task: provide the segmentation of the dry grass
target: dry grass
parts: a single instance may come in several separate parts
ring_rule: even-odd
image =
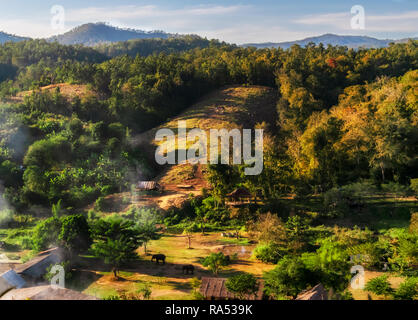
[[[199,263],[200,258],[207,256],[212,252],[221,251],[232,256],[233,252],[238,254],[238,261],[234,262],[219,274],[220,277],[228,277],[238,272],[248,272],[260,277],[264,271],[271,270],[274,266],[258,262],[251,259],[252,246],[230,245],[223,245],[218,242],[222,239],[219,233],[212,233],[207,235],[195,234],[192,240],[192,249],[187,249],[187,239],[180,235],[167,235],[159,240],[151,242],[148,247],[148,255],[144,254],[143,248],[139,248],[138,252],[143,260],[137,264],[134,268],[127,268],[121,274],[121,279],[115,280],[110,272],[100,272],[91,270],[99,273],[100,277],[89,285],[84,291],[85,293],[97,296],[102,298],[117,294],[118,291],[131,292],[135,292],[141,284],[147,283],[151,286],[152,294],[152,299],[160,300],[175,299],[192,299],[191,294],[190,279],[194,277],[211,276],[213,275]],[[151,254],[162,253],[167,256],[166,265],[157,265],[151,262]],[[184,264],[191,264],[195,266],[195,275],[182,275],[182,267]]]
[[[45,91],[54,92],[58,87],[60,93],[65,97],[71,100],[75,97],[83,98],[87,96],[96,95],[92,90],[88,89],[87,85],[70,84],[66,83],[59,84],[55,84],[47,86],[41,87],[39,91]],[[23,91],[18,93],[15,97],[11,97],[10,100],[14,102],[23,102],[24,98],[32,94],[34,90],[30,90],[28,91]]]
[[[373,300],[384,300],[384,296],[378,296],[374,294],[364,290],[360,289],[352,289],[351,286],[349,290],[352,294],[354,299],[357,300],[369,300],[370,298]],[[397,289],[404,280],[402,277],[389,275],[388,280],[394,289]],[[381,276],[385,274],[384,272],[370,271],[365,271],[365,284],[372,279]]]
[[[178,121],[185,121],[188,130],[198,128],[207,132],[211,129],[224,129],[229,130],[234,129],[253,128],[256,123],[264,121],[270,123],[274,118],[276,99],[276,92],[270,88],[259,86],[230,86],[214,92],[202,98],[201,101],[189,108],[183,113],[160,126],[142,134],[136,136],[132,138],[132,143],[148,151],[148,158],[153,160],[157,146],[164,142],[158,142],[154,140],[157,130],[164,128],[171,129],[176,135],[176,143],[166,152],[175,152],[179,149],[179,145],[185,145],[187,150],[194,143],[183,139],[178,139]],[[175,165],[164,168],[163,172],[159,177],[159,181],[163,184],[181,183],[185,181],[193,179],[190,167]],[[208,147],[207,154],[209,155],[211,151]],[[204,167],[199,170],[204,171]]]

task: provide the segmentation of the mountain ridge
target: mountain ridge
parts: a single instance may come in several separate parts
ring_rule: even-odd
[[[309,43],[313,43],[317,45],[321,43],[324,45],[333,45],[346,46],[349,48],[357,49],[360,48],[380,48],[385,47],[392,43],[406,42],[410,39],[418,39],[416,38],[408,38],[396,40],[386,39],[379,39],[368,36],[340,35],[329,33],[327,33],[319,36],[308,37],[300,40],[281,42],[273,43],[275,42],[254,43],[250,43],[242,44],[241,47],[255,47],[259,49],[266,48],[278,48],[287,49],[296,44],[301,46],[305,46],[309,44]]]
[[[82,45],[92,47],[105,44],[110,44],[132,40],[153,39],[167,39],[180,37],[179,34],[168,33],[160,30],[149,31],[127,28],[116,27],[104,22],[82,24],[76,27],[67,32],[44,39],[50,42],[56,41],[61,44],[66,45]],[[396,40],[386,39],[378,39],[370,36],[340,35],[328,33],[322,35],[309,37],[300,40],[280,42],[246,43],[239,46],[244,47],[255,47],[259,49],[266,48],[278,48],[287,49],[296,44],[304,47],[310,43],[328,45],[337,45],[355,49],[362,48],[379,48],[386,47],[391,43],[401,43],[409,40],[409,38]],[[32,38],[18,36],[0,31],[0,44],[10,41],[15,42],[29,40]],[[418,39],[416,37],[411,39]]]
[[[99,23],[89,23],[78,26],[65,33],[47,38],[48,41],[56,41],[61,44],[68,45],[82,44],[86,46],[95,46],[101,44],[111,43],[136,39],[152,39],[159,38],[164,39],[176,36],[159,30],[151,31],[146,31],[134,29],[122,28],[117,27],[101,22]]]
[[[23,37],[11,34],[1,31],[0,32],[0,44],[5,44],[3,43],[11,41],[13,42],[17,42],[27,40],[28,40],[31,38]]]

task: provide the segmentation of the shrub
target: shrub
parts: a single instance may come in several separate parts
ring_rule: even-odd
[[[389,184],[382,184],[381,187],[384,192],[393,194],[397,196],[407,196],[411,194],[413,192],[412,191],[408,186],[402,185],[398,183],[392,182],[387,183]]]
[[[275,299],[281,299],[285,297],[296,297],[299,293],[310,285],[314,285],[315,280],[313,279],[310,271],[305,266],[300,257],[292,256],[286,256],[280,260],[277,266],[271,271],[264,273],[265,287],[266,294]]]
[[[220,253],[213,253],[208,256],[201,261],[202,265],[209,268],[215,275],[217,275],[221,268],[222,268],[228,265],[230,261],[222,252],[218,252]]]
[[[417,298],[418,292],[418,278],[416,277],[411,277],[404,281],[400,286],[395,292],[394,295],[394,299],[397,300],[413,300]]]
[[[391,287],[391,286],[388,280],[388,276],[387,275],[383,275],[369,280],[365,286],[365,290],[374,293],[378,295],[383,295],[386,297],[390,296],[394,291]]]
[[[71,215],[73,216],[68,216],[61,219],[61,231],[59,235],[59,239],[66,248],[71,252],[79,253],[84,251],[88,249],[92,242],[91,237],[91,233],[90,228],[86,219],[83,215]]]
[[[410,189],[412,189],[412,191],[416,194],[414,195],[418,195],[418,178],[414,179],[411,179],[410,182]]]
[[[233,293],[241,299],[244,299],[246,295],[252,295],[256,293],[258,289],[257,280],[252,274],[245,273],[238,275],[232,277],[227,280],[225,285],[229,292]]]
[[[379,267],[380,263],[383,253],[380,249],[376,243],[372,243],[364,243],[347,249],[348,253],[352,256],[359,256],[359,259],[356,259],[352,262],[355,264],[361,264],[368,268],[375,267]]]
[[[71,279],[72,276],[71,271],[72,270],[71,265],[69,261],[65,261],[58,264],[54,264],[57,265],[59,265],[63,267],[65,274],[65,280],[67,280]],[[55,273],[51,273],[51,270],[54,265],[52,263],[46,270],[46,274],[44,275],[44,279],[48,281],[52,281],[50,280],[57,274]]]
[[[349,208],[345,193],[339,188],[333,188],[326,192],[323,196],[323,204],[326,211],[326,215],[331,218],[340,217],[344,216],[348,211]]]
[[[415,212],[411,214],[411,216],[409,230],[410,233],[418,233],[418,212]]]
[[[255,258],[265,263],[271,263],[275,264],[285,255],[285,251],[282,247],[277,244],[273,243],[263,243],[265,244],[261,244],[256,247],[253,254]]]
[[[95,210],[100,212],[105,210],[105,201],[104,197],[100,197],[96,200],[94,208]]]
[[[0,227],[7,226],[13,221],[13,213],[11,210],[7,209],[4,209],[0,211]],[[2,201],[1,198],[0,201]]]
[[[51,217],[38,223],[34,230],[32,238],[33,250],[39,251],[46,250],[51,245],[57,245],[58,236],[61,230],[61,221],[55,217]]]

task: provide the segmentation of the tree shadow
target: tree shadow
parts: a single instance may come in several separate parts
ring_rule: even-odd
[[[90,285],[98,280],[102,277],[102,275],[95,273],[97,272],[86,270],[74,270],[71,274],[71,279],[70,279],[66,281],[67,285],[67,288],[81,292],[87,289]]]

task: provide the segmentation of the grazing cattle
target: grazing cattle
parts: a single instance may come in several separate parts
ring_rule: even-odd
[[[195,267],[192,265],[184,265],[182,269],[183,269],[183,274],[194,274]]]
[[[222,237],[233,238],[237,236],[236,233],[221,233],[221,235]]]
[[[231,259],[229,255],[226,255],[225,257],[227,264],[230,264],[231,263]]]
[[[161,260],[164,265],[165,263],[166,256],[163,254],[155,254],[157,255],[153,255],[151,261],[154,261],[155,260],[157,265],[158,263],[159,265],[159,260],[160,262]]]

